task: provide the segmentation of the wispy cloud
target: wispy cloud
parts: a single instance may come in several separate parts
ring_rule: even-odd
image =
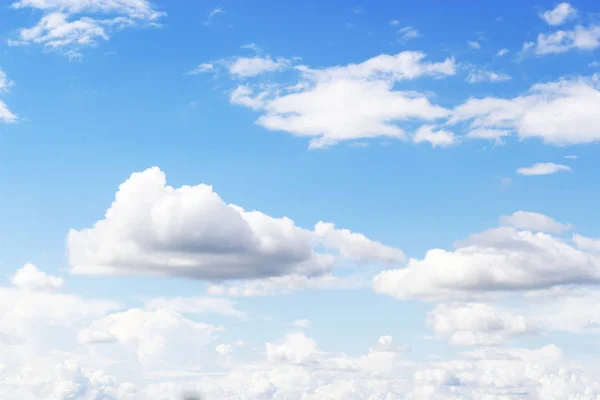
[[[570,172],[571,168],[568,166],[559,164],[551,163],[537,163],[529,167],[524,167],[517,169],[517,173],[521,175],[529,176],[546,175],[553,174],[561,171],[565,171]]]

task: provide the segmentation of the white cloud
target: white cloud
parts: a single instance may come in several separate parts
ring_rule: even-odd
[[[590,51],[600,47],[600,25],[583,26],[579,25],[572,30],[561,30],[546,34],[542,33],[539,34],[535,43],[529,42],[524,44],[522,52],[524,54],[532,48],[537,55],[556,54],[563,53],[575,49]]]
[[[569,172],[572,170],[569,166],[552,163],[537,163],[529,167],[523,167],[517,169],[517,173],[527,176],[546,175],[553,174],[561,171],[565,171]]]
[[[359,233],[352,232],[346,229],[336,229],[334,224],[320,221],[315,226],[314,230],[315,234],[322,242],[326,248],[338,250],[342,257],[360,262],[392,263],[402,263],[405,259],[404,253],[400,249],[387,246],[379,242],[373,241]]]
[[[295,320],[292,324],[292,326],[303,328],[306,328],[310,326],[311,325],[311,321],[306,319],[298,319],[300,320]]]
[[[5,93],[9,91],[12,86],[14,86],[14,82],[9,79],[6,73],[2,70],[0,70],[0,93]]]
[[[201,64],[200,64],[194,69],[190,71],[186,72],[186,75],[196,75],[213,71],[215,66],[211,63],[203,63]]]
[[[467,43],[470,48],[476,50],[481,49],[481,46],[479,42],[475,41],[468,41]]]
[[[501,224],[511,226],[518,229],[558,234],[566,231],[572,229],[571,225],[560,223],[545,215],[540,213],[522,211],[518,211],[509,216],[503,216],[499,219]]]
[[[511,80],[511,76],[504,74],[485,70],[477,68],[473,68],[469,73],[466,79],[466,81],[470,83],[491,82],[502,82],[506,81]]]
[[[21,269],[17,270],[11,278],[11,282],[18,288],[26,290],[54,290],[62,288],[64,284],[64,279],[62,278],[49,275],[38,269],[35,265],[29,264],[25,264]]]
[[[570,20],[575,18],[578,14],[577,10],[573,7],[567,2],[563,2],[559,4],[553,9],[543,12],[539,14],[544,21],[550,25],[554,26],[561,25]]]
[[[428,313],[428,325],[437,333],[446,337],[451,344],[461,346],[493,346],[502,344],[507,340],[519,336],[537,333],[540,328],[538,323],[523,316],[517,316],[505,311],[495,309],[488,304],[476,303],[458,303],[450,305],[439,304],[435,309]]]
[[[595,254],[600,254],[600,239],[596,239],[590,238],[577,234],[572,237],[574,242],[578,248],[591,252]]]
[[[224,9],[220,7],[217,7],[213,9],[209,12],[209,18],[213,18],[215,16],[219,14],[221,14],[225,13]]]
[[[505,99],[490,97],[479,99],[471,98],[454,109],[449,120],[450,124],[461,122],[471,122],[470,129],[514,130],[522,139],[538,137],[548,144],[560,145],[590,143],[600,141],[600,114],[596,111],[600,106],[600,76],[594,76],[590,78],[578,78],[534,85],[526,94],[510,99]]]
[[[12,8],[29,8],[42,11],[44,15],[34,27],[20,29],[18,38],[9,42],[14,45],[24,45],[33,43],[43,45],[46,50],[58,50],[72,59],[82,57],[80,50],[85,47],[96,45],[100,40],[104,41],[108,40],[111,33],[129,27],[143,25],[157,25],[157,21],[167,14],[156,11],[148,0],[118,0],[112,1],[90,0],[86,1],[72,0],[19,0],[12,4]]]
[[[113,203],[103,220],[96,223],[93,228],[69,232],[67,242],[69,260],[72,272],[89,274],[150,273],[185,276],[202,279],[213,279],[255,277],[283,274],[300,270],[317,272],[323,268],[318,262],[318,257],[312,250],[310,232],[297,227],[289,218],[273,218],[256,211],[248,212],[235,205],[227,205],[208,185],[186,186],[176,189],[166,185],[166,175],[156,167],[140,173],[135,173],[121,185]]]
[[[511,135],[513,132],[509,130],[498,129],[481,128],[470,129],[466,136],[473,139],[493,139],[498,143],[502,143],[502,138]]]
[[[407,26],[402,28],[397,31],[398,36],[403,40],[408,40],[417,38],[421,36],[418,30],[415,28],[411,26]]]
[[[400,22],[398,20],[394,19],[392,20],[390,20],[389,24],[392,26],[398,26]]]
[[[576,159],[579,158],[575,155],[567,155],[563,158],[568,159]]]
[[[218,353],[222,355],[227,355],[232,353],[233,349],[234,348],[230,345],[224,344],[218,344],[215,349],[217,352]]]
[[[286,295],[300,290],[331,289],[352,289],[365,286],[362,282],[351,279],[337,277],[331,274],[328,274],[320,276],[314,277],[309,277],[301,275],[292,275],[253,280],[239,283],[221,284],[214,284],[209,286],[207,290],[210,295],[220,296],[247,297],[277,295]]]
[[[70,230],[67,239],[67,249],[71,271],[78,274],[140,274],[171,275],[210,280],[256,278],[286,275],[312,277],[327,274],[335,261],[334,254],[315,252],[314,247],[323,247],[335,250],[344,257],[363,262],[397,261],[402,252],[346,230],[338,230],[326,223],[318,224],[319,232],[299,228],[290,218],[274,218],[257,211],[245,211],[241,207],[226,203],[207,185],[186,186],[175,188],[166,185],[166,176],[158,167],[134,174],[120,186],[113,203],[103,219],[90,228],[81,230]],[[361,247],[349,249],[350,245]]]
[[[185,318],[175,311],[164,309],[158,309],[154,311],[145,311],[138,309],[130,309],[124,312],[114,313],[96,320],[79,332],[78,339],[80,343],[91,345],[97,345],[97,351],[102,351],[102,346],[110,346],[111,341],[117,342],[126,348],[131,348],[137,356],[140,362],[144,367],[153,369],[170,367],[174,366],[191,368],[201,362],[199,357],[205,346],[215,340],[224,328],[195,322]]]
[[[13,123],[17,121],[17,116],[11,112],[7,105],[0,99],[0,122],[5,123]],[[2,70],[0,68],[0,94],[8,93],[13,86],[14,86],[14,82],[8,78],[7,74]]]
[[[449,111],[431,103],[425,95],[414,92],[395,90],[396,82],[426,76],[437,78],[456,74],[453,58],[437,63],[424,62],[424,53],[407,51],[394,55],[380,55],[362,63],[319,69],[314,69],[300,65],[294,68],[301,75],[297,83],[289,86],[277,84],[243,85],[236,87],[231,96],[231,102],[263,112],[256,123],[270,130],[284,131],[298,136],[311,138],[310,148],[323,148],[345,141],[383,137],[405,140],[407,136],[400,124],[417,121],[431,121],[448,116]]]
[[[305,363],[311,361],[312,358],[316,357],[319,353],[315,341],[307,337],[304,333],[299,332],[286,335],[284,339],[277,343],[266,343],[266,351],[267,359],[272,362],[280,362],[282,361],[296,363]]]
[[[15,114],[11,112],[7,105],[1,100],[0,101],[0,122],[7,123],[12,123],[16,122],[18,118]]]
[[[252,77],[268,72],[280,71],[290,67],[290,61],[281,57],[274,60],[270,57],[260,57],[236,57],[229,66],[229,73],[237,77],[245,78]]]
[[[169,309],[184,314],[201,314],[212,313],[235,317],[242,317],[246,314],[235,308],[233,303],[229,299],[210,297],[177,297],[171,298],[160,297],[153,298],[145,302],[146,308],[151,310],[164,309]]]
[[[600,63],[599,61],[595,61],[588,64],[589,67],[596,68],[600,67]]]
[[[509,53],[510,51],[509,49],[505,48],[502,49],[497,52],[497,56],[501,57]]]
[[[542,232],[535,232],[508,227],[499,227],[471,235],[466,239],[457,243],[454,251],[435,249],[429,250],[422,260],[410,259],[406,268],[382,272],[374,278],[373,285],[376,292],[390,295],[399,299],[420,298],[428,300],[444,298],[474,298],[513,292],[534,291],[572,284],[597,284],[600,280],[600,258],[574,247],[567,241]]]
[[[441,129],[434,131],[434,127],[429,125],[425,125],[420,127],[412,138],[414,143],[419,144],[424,142],[428,142],[434,147],[446,147],[454,145],[458,143],[457,139],[451,131],[447,130]]]

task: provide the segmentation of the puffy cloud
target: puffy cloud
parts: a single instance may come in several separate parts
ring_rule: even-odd
[[[564,53],[574,49],[590,51],[600,47],[600,25],[583,26],[579,25],[571,30],[561,30],[550,33],[540,33],[537,37],[536,42],[527,42],[523,45],[522,54],[533,51],[538,55],[557,54]]]
[[[577,11],[572,5],[567,2],[563,2],[559,4],[553,9],[545,11],[539,14],[542,19],[547,23],[552,26],[561,25],[577,16]]]
[[[266,104],[266,113],[258,119],[257,123],[270,130],[280,130],[304,137],[313,137],[310,143],[310,148],[322,148],[334,145],[342,141],[380,137],[396,139],[405,139],[405,131],[395,123],[410,120],[423,120],[430,121],[446,116],[449,112],[441,107],[431,104],[426,97],[392,90],[392,84],[381,80],[368,81],[364,80],[335,80],[317,84],[312,89],[275,98]]]
[[[127,382],[119,383],[115,377],[107,374],[101,370],[83,367],[78,361],[71,359],[60,363],[31,366],[24,366],[20,368],[13,368],[0,372],[0,397],[8,399],[29,399],[33,400],[50,399],[64,400],[69,399],[94,400],[138,400],[137,393],[134,386]]]
[[[498,51],[496,55],[500,57],[501,57],[509,53],[510,51],[509,49],[503,48]]]
[[[12,8],[29,8],[42,11],[44,14],[36,26],[20,29],[18,38],[9,42],[14,45],[22,45],[34,43],[43,45],[45,49],[60,51],[72,59],[82,57],[80,51],[83,47],[96,45],[99,40],[108,40],[111,32],[128,27],[140,25],[156,25],[157,21],[166,14],[155,10],[148,0],[119,0],[111,1],[91,0],[87,1],[71,0],[18,0],[12,4]]]
[[[316,342],[308,337],[303,333],[299,332],[299,333],[288,334],[280,343],[266,343],[266,355],[268,360],[272,362],[280,362],[282,361],[296,363],[306,363],[312,361],[316,361],[315,359],[319,352],[317,350]]]
[[[17,270],[11,278],[11,282],[18,288],[28,290],[51,290],[60,289],[64,284],[64,279],[46,274],[45,272],[39,270],[35,265],[29,264],[25,264],[21,269]]]
[[[557,234],[572,229],[571,225],[559,223],[550,217],[540,213],[522,211],[518,211],[509,216],[502,216],[500,219],[501,224],[515,227],[516,229],[553,233]]]
[[[432,147],[446,147],[454,145],[458,143],[458,141],[452,132],[448,130],[440,129],[434,132],[434,127],[429,125],[424,125],[419,128],[413,137],[413,142],[417,144],[425,142],[431,143]]]
[[[406,268],[381,272],[373,281],[375,291],[393,296],[399,299],[414,298],[432,299],[449,298],[467,298],[512,292],[541,290],[569,284],[597,284],[600,280],[600,258],[574,247],[566,241],[542,232],[535,232],[507,227],[500,227],[471,235],[465,240],[458,242],[454,251],[439,249],[430,249],[422,260],[410,259]]]
[[[90,228],[70,231],[67,238],[68,257],[72,272],[79,274],[140,274],[173,275],[208,280],[258,278],[274,276],[291,275],[308,278],[328,274],[335,259],[333,254],[315,252],[314,247],[331,248],[345,257],[360,261],[399,261],[403,252],[372,241],[361,235],[345,230],[334,229],[333,225],[321,223],[316,232],[300,228],[289,218],[274,218],[257,211],[245,211],[241,207],[226,204],[208,185],[184,186],[177,189],[166,185],[166,175],[156,167],[139,173],[135,173],[120,186],[113,203],[103,219]]]
[[[537,333],[540,328],[538,323],[524,316],[517,316],[505,311],[498,310],[486,304],[478,303],[464,303],[466,304],[438,305],[428,315],[428,324],[437,333],[448,338],[449,343],[460,346],[489,346],[498,345],[513,337]]]
[[[216,339],[218,333],[225,329],[222,327],[199,323],[185,318],[176,311],[165,309],[159,309],[155,311],[145,311],[138,309],[130,309],[126,311],[108,315],[92,322],[89,327],[83,329],[79,332],[78,339],[80,343],[102,346],[117,342],[127,348],[133,348],[141,364],[146,368],[163,368],[167,367],[190,368],[200,363],[200,356],[205,346]]]
[[[314,232],[316,236],[322,240],[322,243],[326,248],[338,250],[341,256],[345,258],[362,262],[400,263],[405,260],[404,253],[400,249],[387,246],[379,242],[371,240],[359,233],[355,233],[346,229],[336,229],[334,224],[321,221],[315,225]]]
[[[140,173],[135,173],[121,185],[113,203],[103,220],[96,223],[93,228],[69,232],[67,243],[69,259],[73,273],[149,273],[177,275],[203,279],[244,278],[277,275],[300,270],[309,272],[321,269],[312,250],[310,232],[300,229],[289,218],[273,218],[259,212],[247,212],[239,207],[226,204],[208,185],[186,186],[177,189],[166,185],[166,176],[159,168],[152,168]]]
[[[153,298],[145,302],[146,308],[151,310],[166,309],[172,310],[184,314],[199,314],[212,313],[235,317],[242,317],[246,315],[245,313],[240,311],[235,308],[233,303],[229,299],[210,297],[178,297],[170,298],[160,297],[158,298]]]
[[[453,124],[460,122],[470,122],[470,129],[512,130],[521,138],[539,138],[550,144],[557,145],[580,144],[600,141],[600,114],[596,112],[600,105],[600,76],[593,76],[589,78],[578,78],[534,85],[527,94],[511,99],[505,99],[490,97],[479,99],[472,98],[454,109],[448,123]]]
[[[298,82],[290,86],[275,84],[265,84],[257,86],[240,85],[231,94],[231,103],[242,105],[264,113],[257,120],[258,124],[270,130],[280,130],[298,136],[311,138],[310,148],[327,147],[343,141],[381,137],[405,139],[405,133],[400,124],[412,121],[431,121],[448,116],[449,111],[431,103],[424,94],[394,89],[395,84],[401,81],[426,76],[437,78],[456,74],[454,59],[436,63],[424,62],[424,53],[407,51],[393,55],[379,55],[361,63],[318,69],[313,69],[306,66],[295,66],[300,75]]]
[[[577,234],[573,235],[573,240],[577,247],[583,250],[585,250],[596,254],[600,254],[600,239],[596,239],[590,238]]]
[[[551,163],[537,163],[529,167],[523,167],[517,169],[517,173],[527,176],[548,175],[556,173],[561,171],[565,171],[570,172],[571,168],[568,166],[559,164]]]
[[[437,399],[441,400],[473,398],[500,399],[516,393],[527,398],[544,399],[597,399],[600,388],[594,375],[571,364],[564,357],[560,349],[551,345],[532,350],[516,349],[478,351],[451,361],[417,363],[405,362],[397,351],[371,349],[367,354],[357,357],[327,353],[319,350],[311,339],[302,335],[288,336],[276,344],[270,346],[271,352],[267,362],[258,362],[234,368],[224,376],[185,385],[169,384],[156,384],[145,391],[149,400],[173,398],[183,391],[193,389],[211,399],[295,399],[311,400],[324,399]],[[379,342],[391,343],[391,337],[382,337]]]

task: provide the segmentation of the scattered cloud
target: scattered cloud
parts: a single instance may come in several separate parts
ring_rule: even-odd
[[[552,10],[545,11],[539,14],[542,19],[548,24],[552,26],[562,25],[568,21],[573,19],[577,16],[578,12],[572,5],[567,2],[563,2],[559,4]]]
[[[229,71],[232,75],[245,78],[249,77],[253,77],[266,72],[271,72],[284,70],[290,66],[290,61],[284,58],[279,58],[274,60],[267,56],[268,57],[241,57],[235,58],[229,67]]]
[[[58,51],[73,60],[79,59],[83,56],[81,52],[83,48],[97,45],[100,41],[107,41],[113,33],[129,27],[142,26],[157,26],[166,13],[158,11],[146,0],[129,0],[109,1],[91,0],[87,1],[67,0],[48,1],[44,0],[20,0],[11,4],[14,9],[28,8],[43,12],[43,16],[34,27],[20,29],[16,38],[9,41],[11,45],[21,45],[38,44],[48,51]]]
[[[481,44],[477,41],[468,41],[467,43],[470,48],[473,49],[477,50],[481,49]]]
[[[600,25],[591,25],[587,26],[577,25],[573,30],[561,30],[550,33],[540,33],[537,38],[536,42],[528,42],[524,43],[521,54],[526,54],[531,50],[537,55],[558,54],[567,52],[574,49],[589,51],[597,49],[600,45]]]
[[[186,75],[196,75],[204,73],[212,72],[214,69],[214,65],[211,63],[204,63],[200,64],[194,69],[190,71],[186,72]]]
[[[64,284],[64,279],[62,278],[49,275],[39,270],[34,264],[25,264],[21,269],[17,270],[11,278],[11,282],[18,288],[26,290],[56,290],[61,288]]]
[[[398,125],[403,122],[423,120],[430,121],[446,117],[450,111],[432,104],[425,95],[414,92],[395,90],[394,85],[401,81],[426,76],[438,78],[455,74],[454,59],[436,63],[423,62],[425,55],[419,52],[403,52],[396,55],[380,55],[359,64],[352,64],[315,70],[305,66],[297,66],[296,70],[300,73],[300,80],[294,85],[281,87],[277,85],[253,87],[246,85],[239,86],[233,93],[231,99],[232,103],[245,105],[263,113],[256,123],[270,130],[285,131],[297,136],[311,137],[310,148],[323,148],[345,141],[383,137],[405,140],[405,131]]]
[[[511,226],[517,229],[559,234],[574,228],[571,225],[560,223],[545,215],[540,213],[522,211],[518,211],[509,216],[501,216],[500,221],[501,225]]]
[[[510,51],[510,50],[506,48],[502,48],[504,49],[500,49],[497,53],[497,56],[501,57],[509,53]]]
[[[16,122],[18,118],[15,114],[11,112],[7,105],[0,99],[0,123],[12,123]],[[13,86],[14,86],[14,82],[8,78],[7,74],[0,68],[0,95],[8,93]]]
[[[467,76],[466,81],[470,83],[491,82],[502,82],[506,81],[511,80],[511,76],[501,73],[499,73],[477,68],[472,68]]]
[[[454,145],[458,143],[457,139],[451,131],[447,130],[441,129],[434,131],[435,127],[429,125],[425,125],[420,127],[412,138],[414,143],[419,144],[425,142],[430,143],[432,147],[446,147]]]
[[[400,28],[397,32],[398,35],[400,39],[404,41],[417,38],[421,36],[421,35],[418,30],[411,26],[405,26],[407,27]]]
[[[156,369],[174,366],[190,368],[197,364],[199,358],[206,345],[217,339],[218,335],[225,328],[195,322],[184,317],[175,311],[167,309],[158,309],[154,311],[145,311],[138,309],[130,309],[123,312],[113,313],[95,320],[87,327],[80,330],[77,339],[79,343],[90,345],[101,345],[95,350],[102,351],[102,346],[114,342],[118,343],[126,349],[131,349],[136,355],[143,367],[149,369]]]
[[[537,163],[529,167],[524,167],[517,169],[517,173],[527,176],[548,175],[563,171],[571,172],[571,168],[569,166],[552,163]]]
[[[295,320],[292,324],[292,326],[302,328],[306,328],[310,326],[311,325],[311,321],[306,319],[298,319],[300,320]]]
[[[427,321],[429,326],[438,334],[447,338],[450,344],[461,346],[499,346],[508,340],[519,336],[537,334],[540,330],[540,324],[526,316],[514,315],[509,312],[496,309],[487,304],[479,303],[454,303],[450,305],[442,304],[435,307],[428,315]]]
[[[575,159],[579,158],[575,155],[567,155],[563,157],[566,159]]]
[[[521,138],[540,138],[546,143],[557,145],[580,144],[600,141],[600,114],[596,112],[600,105],[600,76],[593,76],[589,78],[580,78],[564,79],[559,81],[533,85],[529,91],[522,95],[511,99],[505,99],[490,97],[479,99],[471,98],[453,110],[448,122],[450,125],[460,122],[471,122],[470,129],[512,130]]]
[[[212,62],[199,64],[196,68],[190,71],[186,72],[186,75],[197,75],[203,73],[208,73],[215,72],[219,69],[224,69],[228,74],[237,79],[245,79],[254,77],[269,72],[282,71],[291,67],[291,61],[285,58],[281,57],[274,59],[269,56],[256,56],[254,57],[237,57],[222,59]]]
[[[600,258],[571,245],[567,240],[545,233],[505,226],[470,235],[467,239],[457,242],[455,250],[432,249],[428,251],[423,259],[410,259],[405,268],[385,271],[375,277],[373,283],[376,292],[393,296],[399,299],[418,298],[428,300],[478,298],[488,296],[498,296],[505,293],[541,290],[572,284],[582,284],[595,285],[600,282]],[[523,221],[522,215],[511,219],[531,228],[534,223],[540,223],[540,219]]]

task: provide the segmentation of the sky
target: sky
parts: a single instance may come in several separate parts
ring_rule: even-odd
[[[192,392],[206,399],[347,400],[487,399],[600,400],[600,183],[600,3],[593,1],[419,1],[327,2],[112,0],[10,0],[0,5],[0,399],[47,400],[174,400]]]

